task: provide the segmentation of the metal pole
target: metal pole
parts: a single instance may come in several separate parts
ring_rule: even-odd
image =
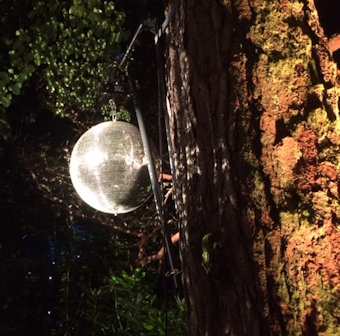
[[[141,31],[143,27],[143,24],[140,24],[137,29],[126,51],[118,67],[121,71],[125,70],[127,62],[127,58],[131,51],[135,43],[137,38]]]
[[[159,219],[161,223],[161,228],[165,243],[166,253],[168,257],[169,264],[173,278],[175,288],[177,289],[178,285],[170,247],[171,245],[171,240],[166,229],[166,224],[164,219],[163,202],[154,162],[146,131],[146,130],[140,107],[136,90],[133,80],[129,76],[129,80],[131,88],[133,93],[135,110],[139,128],[146,157],[148,161],[148,169],[152,186],[157,211]]]

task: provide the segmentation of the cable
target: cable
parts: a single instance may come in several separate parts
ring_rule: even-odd
[[[164,70],[163,72],[164,67],[164,63],[161,56],[160,52],[160,48],[159,44],[156,44],[157,67],[158,81],[158,86],[160,90],[163,104],[165,103],[166,107],[166,111],[164,114],[164,120],[166,135],[168,150],[171,173],[173,180],[174,194],[173,192],[176,210],[178,209],[176,198],[175,185],[176,187],[176,179],[174,159],[174,152],[171,139],[169,115],[170,109],[169,103],[167,97],[167,93],[165,79]]]

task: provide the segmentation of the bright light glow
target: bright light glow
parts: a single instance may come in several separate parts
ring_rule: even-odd
[[[92,150],[88,152],[87,152],[85,156],[85,160],[87,165],[89,169],[95,169],[97,165],[99,165],[103,164],[107,161],[108,157],[107,158],[107,153],[103,152],[99,150]]]

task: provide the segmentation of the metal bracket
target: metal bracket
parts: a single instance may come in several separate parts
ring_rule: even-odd
[[[178,0],[175,4],[166,18],[163,22],[160,28],[156,34],[155,33],[154,41],[156,45],[166,30],[169,24],[172,20],[175,14],[176,13],[180,3],[180,0]]]

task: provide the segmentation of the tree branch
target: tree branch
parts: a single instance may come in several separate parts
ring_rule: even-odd
[[[329,41],[328,44],[329,48],[332,54],[333,53],[340,49],[340,34],[335,34],[337,35],[332,36]]]
[[[165,248],[163,246],[158,252],[153,255],[140,259],[138,263],[140,266],[144,267],[148,264],[153,261],[162,260],[163,257],[165,252]],[[171,240],[172,244],[176,244],[180,239],[180,235],[178,231],[176,234],[171,237]]]

